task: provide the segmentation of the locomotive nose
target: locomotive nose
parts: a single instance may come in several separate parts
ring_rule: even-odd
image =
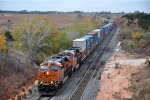
[[[48,71],[44,71],[42,75],[42,71],[41,73],[40,71],[41,75],[38,76],[41,76],[37,78],[39,78],[38,81],[39,79],[39,84],[47,85],[51,85],[55,84],[58,80],[58,76],[57,73],[50,70],[46,70]]]

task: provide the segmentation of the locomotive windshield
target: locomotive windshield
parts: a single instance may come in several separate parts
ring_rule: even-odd
[[[58,66],[51,66],[50,69],[51,71],[58,72]]]
[[[40,66],[39,72],[40,71],[44,71],[49,69],[49,67],[47,66]]]

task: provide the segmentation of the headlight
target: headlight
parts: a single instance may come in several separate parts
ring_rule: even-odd
[[[52,84],[53,84],[53,81],[49,82]]]
[[[47,71],[47,76],[49,73],[49,71]]]

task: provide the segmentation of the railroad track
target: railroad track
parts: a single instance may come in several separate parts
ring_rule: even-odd
[[[77,100],[82,99],[82,97],[86,88],[86,87],[90,81],[96,74],[98,70],[99,69],[101,64],[103,64],[103,61],[101,61],[102,56],[104,55],[107,49],[107,47],[109,43],[117,28],[117,26],[115,26],[112,32],[110,37],[107,41],[105,47],[102,48],[101,52],[98,53],[98,54],[91,65],[90,65],[88,69],[81,80],[77,87],[73,93],[70,99],[71,100]]]
[[[46,96],[41,96],[36,100],[51,100],[52,97]]]

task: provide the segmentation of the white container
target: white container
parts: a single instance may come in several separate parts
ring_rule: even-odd
[[[81,52],[83,52],[86,48],[86,39],[82,38],[78,39],[73,40],[73,47],[80,47],[81,48]]]
[[[95,33],[98,33],[98,38],[100,38],[100,30],[102,29],[97,29],[92,31]]]

